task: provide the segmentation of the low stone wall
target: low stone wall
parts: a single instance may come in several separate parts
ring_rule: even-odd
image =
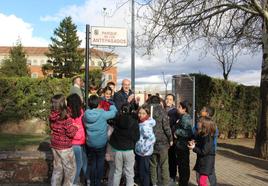
[[[48,183],[52,173],[52,155],[51,151],[40,152],[18,151],[13,152],[7,151],[0,151],[0,183],[37,183]]]

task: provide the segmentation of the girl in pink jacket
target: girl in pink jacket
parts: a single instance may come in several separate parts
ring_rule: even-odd
[[[74,185],[78,185],[79,183],[79,176],[82,169],[84,171],[83,172],[86,178],[87,178],[87,182],[89,183],[89,174],[87,170],[87,158],[85,148],[85,143],[86,139],[85,132],[84,123],[83,125],[82,119],[84,112],[82,108],[82,102],[78,94],[72,94],[67,97],[67,105],[72,119],[73,125],[77,127],[79,129],[78,130],[72,141],[72,147],[75,155],[76,163],[76,173],[74,181]]]

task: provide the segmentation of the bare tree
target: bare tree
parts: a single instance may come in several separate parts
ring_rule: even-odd
[[[237,59],[237,57],[240,51],[235,48],[236,47],[225,42],[221,39],[217,38],[215,38],[215,40],[208,42],[210,46],[211,50],[210,51],[211,55],[215,57],[216,60],[220,67],[221,67],[224,80],[228,80],[229,73],[231,72],[232,67],[234,63]]]
[[[114,53],[114,49],[110,49],[109,51],[104,51],[96,50],[92,49],[94,50],[94,54],[97,59],[99,59],[100,64],[99,62],[98,66],[101,68],[102,72],[108,71],[110,68],[114,67],[117,63],[118,62],[113,63],[114,57],[115,59],[118,55]]]
[[[144,35],[145,39],[144,44],[146,45],[149,53],[155,45],[163,44],[167,44],[173,48],[177,47],[185,43],[188,48],[196,41],[213,38],[215,35],[229,40],[229,44],[235,46],[240,49],[246,49],[250,52],[254,52],[262,50],[263,54],[263,61],[262,65],[260,95],[261,103],[260,110],[261,116],[258,126],[255,147],[256,152],[260,157],[268,158],[268,83],[268,4],[267,0],[149,0],[141,10],[145,9],[140,17],[146,22]]]
[[[167,96],[167,89],[170,79],[171,78],[166,78],[165,72],[162,72],[163,80],[165,87],[165,96]]]

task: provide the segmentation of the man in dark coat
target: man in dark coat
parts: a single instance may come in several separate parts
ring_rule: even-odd
[[[118,110],[121,110],[122,105],[128,103],[130,103],[132,111],[133,110],[137,110],[138,106],[138,103],[136,102],[134,93],[131,89],[130,91],[130,81],[128,79],[124,79],[122,82],[122,87],[119,91],[114,94],[114,99],[115,105]]]

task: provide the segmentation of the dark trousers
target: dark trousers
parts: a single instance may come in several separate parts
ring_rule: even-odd
[[[214,168],[211,175],[208,176],[209,182],[210,182],[210,186],[216,186],[217,185],[217,181],[216,177],[215,168]]]
[[[90,176],[90,185],[93,186],[100,186],[101,184],[101,180],[103,176],[104,170],[104,164],[105,152],[106,148],[105,147],[97,149],[95,148],[88,147],[87,151],[88,153],[88,157]]]
[[[177,161],[176,154],[176,148],[175,144],[171,146],[168,151],[168,156],[169,168],[169,172],[170,178],[174,179],[175,182],[177,171],[177,164],[173,162],[176,162]]]
[[[150,186],[150,156],[141,156],[137,155],[137,159],[138,165],[139,174],[140,182],[141,186]]]
[[[188,186],[189,179],[190,177],[190,161],[189,156],[190,154],[188,149],[177,149],[177,160],[179,172],[179,186]]]

